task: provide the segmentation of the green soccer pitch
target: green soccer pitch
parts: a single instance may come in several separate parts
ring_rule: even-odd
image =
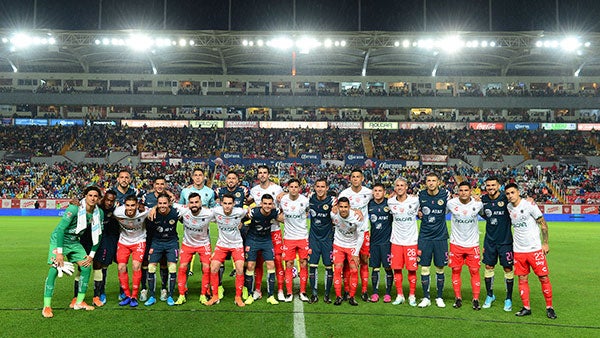
[[[421,336],[508,336],[529,337],[542,335],[548,337],[571,336],[575,337],[600,336],[600,323],[598,319],[600,299],[600,284],[597,280],[597,265],[600,261],[597,246],[600,241],[600,223],[553,222],[549,223],[550,251],[548,256],[557,320],[546,319],[544,301],[537,278],[530,274],[532,316],[519,318],[513,314],[522,307],[516,281],[513,296],[513,313],[506,313],[501,309],[505,294],[502,269],[496,266],[495,292],[497,300],[490,309],[472,310],[470,304],[471,294],[467,268],[463,269],[463,292],[464,306],[459,309],[452,308],[453,296],[450,269],[446,268],[446,281],[444,295],[447,307],[443,309],[433,306],[423,309],[410,307],[406,304],[396,306],[382,303],[365,303],[359,300],[359,306],[353,307],[346,302],[338,307],[322,302],[323,278],[324,272],[320,271],[319,302],[311,305],[306,303],[281,303],[275,306],[266,304],[266,297],[244,308],[238,308],[233,304],[234,278],[228,277],[232,264],[227,262],[224,280],[225,296],[220,304],[210,307],[203,306],[198,301],[201,269],[196,258],[195,273],[189,280],[190,289],[187,303],[181,306],[169,307],[163,301],[149,308],[142,305],[135,309],[119,307],[117,303],[118,287],[116,265],[110,266],[106,289],[108,301],[106,305],[91,312],[75,311],[68,308],[73,292],[73,278],[66,276],[57,280],[53,300],[54,318],[46,319],[41,316],[44,282],[48,269],[46,261],[50,233],[59,221],[59,217],[0,217],[0,229],[2,236],[0,247],[0,322],[2,326],[0,336],[15,337],[73,336],[132,337],[142,336],[287,337],[303,334],[308,337],[384,337],[416,335]],[[91,304],[93,282],[91,283],[85,300]],[[422,295],[419,276],[417,282],[417,299]],[[481,303],[485,297],[485,287],[482,278]],[[404,290],[407,295],[407,280],[404,276]],[[432,294],[435,295],[435,281],[432,281]],[[380,294],[385,288],[383,279]]]

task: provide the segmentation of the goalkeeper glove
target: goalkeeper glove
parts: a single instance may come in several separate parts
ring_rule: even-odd
[[[55,267],[57,269],[59,278],[63,277],[63,274],[66,274],[70,276],[73,274],[74,270],[74,264],[70,262],[66,261],[64,263],[63,261],[63,266],[61,268],[57,263],[53,263],[53,267]]]

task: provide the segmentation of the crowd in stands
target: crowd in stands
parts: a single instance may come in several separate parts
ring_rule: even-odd
[[[77,131],[75,128],[58,126],[51,127],[39,126],[5,126],[0,129],[0,150],[3,150],[29,153],[33,156],[51,156],[59,153],[63,146],[75,136]]]

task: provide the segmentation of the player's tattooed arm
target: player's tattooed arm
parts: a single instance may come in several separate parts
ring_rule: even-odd
[[[548,227],[547,222],[546,222],[544,217],[540,217],[540,218],[536,220],[541,229],[542,239],[542,249],[544,253],[544,254],[548,254],[549,250],[549,246],[548,239],[549,238],[548,231]]]

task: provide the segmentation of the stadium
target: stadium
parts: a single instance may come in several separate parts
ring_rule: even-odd
[[[57,335],[76,317],[83,331],[139,336],[154,322],[157,334],[203,335],[222,336],[237,332],[249,336],[348,336],[417,334],[451,336],[458,332],[496,336],[511,333],[526,337],[533,334],[595,336],[599,329],[587,300],[572,295],[597,294],[592,275],[594,240],[600,239],[597,225],[600,208],[600,140],[596,131],[600,126],[600,34],[534,30],[514,31],[479,31],[279,30],[231,30],[212,30],[169,30],[166,2],[162,29],[39,29],[0,29],[0,158],[2,162],[0,189],[0,227],[8,234],[0,248],[2,266],[15,272],[0,283],[7,292],[0,305],[0,316],[7,325],[6,336]],[[485,179],[495,175],[507,183],[516,183],[524,194],[536,201],[550,225],[550,268],[559,320],[550,323],[542,314],[543,300],[538,282],[531,281],[534,316],[520,319],[496,306],[480,311],[430,308],[422,309],[379,303],[362,303],[356,308],[297,302],[272,307],[261,301],[242,309],[235,307],[231,292],[220,305],[208,308],[195,301],[171,309],[164,304],[129,312],[112,301],[90,313],[68,311],[72,278],[61,278],[54,293],[56,317],[50,323],[39,316],[46,267],[47,238],[73,198],[81,199],[85,188],[93,183],[105,190],[115,186],[120,169],[131,171],[133,187],[142,193],[151,191],[154,178],[165,176],[168,190],[177,196],[191,183],[190,175],[194,168],[203,168],[209,188],[225,187],[228,170],[235,170],[246,188],[256,185],[259,164],[271,167],[271,179],[283,187],[290,178],[299,178],[303,194],[310,195],[317,179],[325,177],[333,195],[348,187],[351,169],[361,168],[367,188],[382,182],[390,195],[397,177],[407,178],[410,195],[426,188],[425,175],[432,170],[440,173],[443,187],[456,194],[460,183],[468,181],[477,195],[485,192]],[[109,268],[107,297],[114,301],[119,294],[115,268]],[[119,317],[131,324],[123,331],[105,325]],[[189,290],[198,294],[198,267]],[[501,275],[496,271],[496,293],[503,294]],[[225,289],[233,290],[234,278],[224,277]],[[467,277],[463,275],[463,293],[470,294]],[[423,333],[423,327],[440,326],[442,330]],[[443,298],[454,298],[448,282]],[[483,237],[486,221],[480,221],[480,232]],[[214,243],[217,232],[214,224],[211,234]],[[190,331],[179,332],[185,322]]]

